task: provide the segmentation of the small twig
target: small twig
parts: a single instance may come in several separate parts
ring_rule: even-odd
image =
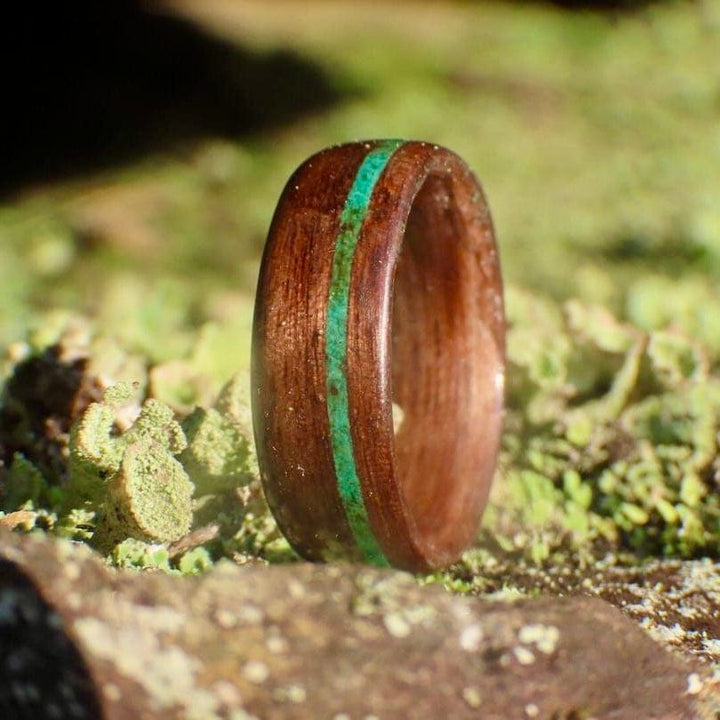
[[[172,543],[168,547],[168,552],[171,559],[180,555],[187,551],[205,544],[217,538],[219,533],[219,525],[210,523],[189,533],[182,538]]]

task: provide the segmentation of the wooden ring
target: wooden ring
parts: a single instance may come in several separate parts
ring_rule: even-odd
[[[448,150],[427,143],[384,140],[331,147],[308,159],[292,176],[282,194],[269,233],[260,271],[253,331],[252,372],[253,421],[261,475],[268,503],[284,535],[301,555],[310,560],[350,559],[421,572],[453,563],[475,538],[494,472],[501,433],[505,354],[505,326],[500,267],[489,210],[478,181],[460,158]],[[402,423],[393,422],[393,402],[402,408]]]

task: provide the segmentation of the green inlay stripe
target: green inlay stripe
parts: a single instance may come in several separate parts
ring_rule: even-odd
[[[365,158],[359,168],[347,197],[340,219],[340,227],[334,250],[331,279],[326,316],[326,367],[327,401],[331,444],[338,488],[350,527],[359,548],[370,563],[385,566],[389,564],[371,529],[355,461],[350,425],[347,376],[347,322],[352,264],[361,229],[369,207],[374,187],[393,153],[404,142],[400,140],[387,140],[378,144]]]

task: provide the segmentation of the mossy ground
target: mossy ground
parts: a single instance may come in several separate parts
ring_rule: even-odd
[[[138,537],[110,554],[115,563],[199,571],[222,554],[244,561],[291,559],[258,496],[248,452],[205,466],[199,439],[216,437],[233,447],[248,434],[247,420],[215,398],[221,387],[248,364],[253,291],[258,259],[275,202],[289,173],[309,154],[333,142],[370,137],[415,137],[450,146],[476,170],[491,201],[507,286],[509,345],[507,429],[498,477],[479,545],[458,568],[439,578],[456,591],[494,592],[492,568],[521,562],[551,568],[591,568],[600,556],[631,567],[654,558],[720,557],[720,462],[716,459],[720,416],[720,79],[720,2],[664,2],[626,14],[572,13],[539,4],[345,4],[214,0],[206,3],[174,2],[175,6],[216,33],[259,54],[287,48],[315,65],[338,101],[311,116],[287,117],[283,127],[234,138],[207,137],[102,173],[22,190],[0,208],[0,325],[7,408],[10,377],[20,363],[56,345],[69,365],[83,359],[76,418],[113,382],[135,383],[135,406],[148,395],[165,403],[183,423],[183,448],[148,432],[134,434],[206,483],[207,497],[195,507],[195,532],[185,541],[138,545]],[[91,537],[98,507],[72,505],[62,458],[86,459],[63,427],[23,425],[23,438],[8,431],[9,414],[3,428],[5,500],[4,524],[50,528],[75,537]],[[97,477],[113,477],[122,463],[118,432],[132,433],[132,412],[105,438],[119,455],[109,464],[89,462]],[[217,474],[224,462],[238,480],[236,493]],[[506,587],[532,590],[524,579],[507,575]],[[257,103],[274,103],[271,82]]]

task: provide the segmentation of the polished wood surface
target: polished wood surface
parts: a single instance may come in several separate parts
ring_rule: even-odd
[[[473,541],[492,480],[501,431],[505,330],[500,270],[489,211],[480,186],[463,161],[448,150],[419,142],[353,143],[325,150],[304,163],[287,183],[271,227],[260,273],[253,339],[253,409],[257,448],[266,496],[278,523],[292,545],[308,559],[368,560],[417,571],[449,565]],[[327,321],[331,286],[342,236],[355,221],[358,225],[351,263],[342,349],[354,474],[361,492],[362,513],[349,506],[347,486],[339,475],[336,417],[327,396],[336,386],[328,381],[328,364],[335,361],[334,328]],[[348,209],[373,160],[384,163],[372,183],[367,207]],[[404,419],[395,435],[391,403],[401,406]],[[373,543],[362,535],[365,521]]]

